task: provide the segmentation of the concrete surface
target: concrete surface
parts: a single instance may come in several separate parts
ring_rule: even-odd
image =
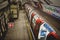
[[[24,10],[20,10],[19,14],[19,18],[20,19],[16,20],[15,25],[14,27],[9,29],[7,34],[5,38],[5,40],[29,40],[29,38],[26,25],[25,21],[27,20],[25,16],[26,16]]]
[[[52,5],[59,6],[60,6],[60,0],[49,0],[54,4]]]

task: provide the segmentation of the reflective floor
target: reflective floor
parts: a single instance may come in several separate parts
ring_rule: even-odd
[[[24,10],[20,10],[19,15],[19,19],[15,21],[15,25],[14,23],[15,26],[13,28],[9,29],[7,34],[5,38],[5,40],[29,40],[28,31],[27,30],[26,21],[28,21],[27,17],[26,19],[26,14]],[[28,25],[29,25],[29,24],[28,23]]]

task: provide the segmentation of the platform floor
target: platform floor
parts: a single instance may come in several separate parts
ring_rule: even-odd
[[[14,27],[9,29],[7,34],[5,38],[5,40],[29,40],[28,32],[27,29],[26,24],[26,20],[29,20],[26,18],[26,14],[24,10],[20,10],[19,15],[19,19],[15,21],[15,26]]]

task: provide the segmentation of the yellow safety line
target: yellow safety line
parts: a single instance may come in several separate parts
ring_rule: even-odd
[[[30,27],[28,24],[28,20],[26,20],[26,26],[29,34],[30,40],[33,40],[31,31],[29,27]]]

